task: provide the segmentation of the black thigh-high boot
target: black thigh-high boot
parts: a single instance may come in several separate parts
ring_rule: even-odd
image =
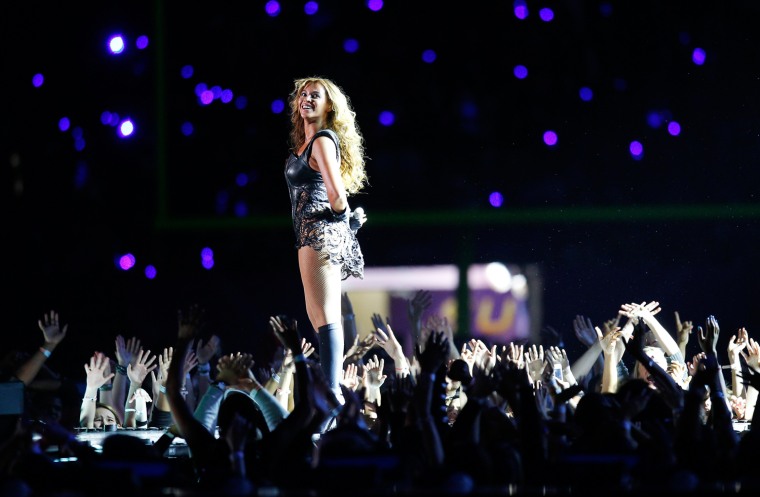
[[[318,328],[318,335],[320,366],[323,371],[329,387],[335,393],[337,401],[341,404],[344,402],[340,385],[343,369],[343,357],[344,341],[343,330],[340,324],[336,323],[329,323]],[[321,433],[335,426],[335,416],[330,416],[320,428]]]

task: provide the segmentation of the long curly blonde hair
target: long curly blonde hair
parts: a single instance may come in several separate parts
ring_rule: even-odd
[[[332,103],[332,109],[327,116],[326,128],[333,130],[338,135],[340,152],[340,173],[346,189],[347,194],[355,194],[362,190],[368,183],[368,179],[365,169],[365,158],[364,139],[356,119],[356,114],[351,105],[350,99],[339,86],[328,78],[314,76],[295,80],[293,90],[289,96],[289,102],[291,113],[291,120],[290,145],[297,150],[305,141],[305,131],[298,104],[299,96],[304,87],[310,84],[319,83],[325,88],[328,101]]]

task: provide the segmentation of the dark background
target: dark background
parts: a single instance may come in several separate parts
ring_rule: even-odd
[[[710,313],[719,318],[724,343],[738,327],[757,328],[758,161],[760,154],[758,6],[749,0],[710,6],[682,0],[527,2],[531,15],[517,20],[509,2],[451,4],[427,1],[387,2],[380,12],[370,12],[363,2],[322,1],[317,15],[305,16],[302,2],[283,2],[280,16],[267,17],[263,2],[155,2],[124,3],[3,2],[2,11],[2,136],[6,226],[4,278],[4,346],[33,350],[42,338],[35,321],[53,308],[71,328],[55,364],[76,374],[94,348],[112,353],[114,335],[138,336],[155,351],[171,343],[176,330],[176,309],[197,301],[209,309],[210,331],[224,336],[228,349],[269,351],[267,317],[280,312],[296,315],[306,325],[289,216],[289,202],[282,173],[288,145],[289,116],[269,110],[274,99],[286,100],[294,78],[317,74],[333,78],[351,97],[367,146],[370,187],[351,201],[369,213],[360,238],[368,266],[494,262],[538,265],[543,277],[533,294],[543,302],[540,324],[562,331],[568,348],[578,347],[571,326],[576,313],[589,316],[597,325],[614,316],[622,303],[659,300],[663,325],[674,330],[673,311],[700,325]],[[230,104],[199,105],[193,89],[198,82],[230,88],[249,102],[242,110]],[[99,120],[104,109],[132,117],[138,125],[135,135],[123,141]],[[57,123],[65,115],[82,131],[87,147],[77,152],[70,131],[60,132]],[[106,54],[106,39],[117,30],[125,35],[129,47],[120,57]],[[126,273],[115,268],[115,256],[134,252],[138,266]],[[216,265],[209,271],[200,266],[200,249],[212,246]],[[627,150],[632,139],[644,143],[644,157],[635,161]],[[540,138],[548,128],[558,132],[559,144],[549,149]],[[695,47],[706,50],[706,64],[696,66],[690,58]],[[487,196],[497,190],[505,196],[503,207],[490,207]],[[664,130],[669,119],[679,121],[683,131],[675,138]],[[546,5],[555,11],[553,22],[541,22],[537,11]],[[158,267],[158,278],[148,281],[141,272],[148,262]],[[521,81],[511,74],[516,63],[528,66],[529,76]],[[582,85],[594,89],[594,100],[584,103],[577,95]],[[385,127],[377,119],[382,111],[394,112],[395,124]],[[135,37],[144,34],[151,40],[146,50],[134,49]],[[343,51],[346,38],[359,40],[358,53]],[[45,85],[35,89],[30,81],[37,72],[45,74]],[[420,60],[426,48],[438,54],[432,65]],[[179,131],[188,120],[196,130],[189,138]],[[194,76],[184,80],[180,68],[192,64]],[[664,120],[658,128],[647,121],[652,112]],[[241,188],[234,179],[245,172],[250,181]],[[235,214],[234,205],[245,205],[245,215]]]

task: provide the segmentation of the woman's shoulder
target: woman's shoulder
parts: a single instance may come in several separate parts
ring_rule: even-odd
[[[314,140],[319,137],[322,136],[326,136],[330,137],[337,145],[339,142],[339,138],[338,134],[334,130],[326,128],[326,129],[319,130],[314,136]]]

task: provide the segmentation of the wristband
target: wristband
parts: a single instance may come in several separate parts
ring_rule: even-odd
[[[331,211],[335,220],[344,222],[348,221],[349,217],[348,216],[348,208],[345,208],[342,212],[338,212],[331,208]]]
[[[353,314],[345,314],[343,317],[344,320],[355,320],[355,315]]]
[[[49,350],[41,346],[40,348],[40,352],[47,358],[48,358],[51,356],[52,352]]]
[[[276,373],[272,374],[272,377],[271,377],[274,382],[279,384],[281,380],[280,375]]]
[[[87,401],[96,402],[96,398],[94,397],[83,397],[82,399],[83,401]]]
[[[165,386],[159,384],[158,389],[160,393],[166,394],[167,391]]]
[[[132,412],[136,412],[136,409],[134,408],[126,408],[125,411],[125,413]]]
[[[295,355],[293,359],[294,361],[295,362],[304,362],[306,359],[305,355],[302,353]]]
[[[99,387],[99,391],[111,391],[113,387],[113,385],[111,384],[105,384]]]
[[[122,375],[127,376],[127,367],[119,364],[118,363],[115,367],[117,373]]]
[[[203,365],[198,365],[198,373],[201,374],[209,374],[210,372],[210,365],[207,363]]]

